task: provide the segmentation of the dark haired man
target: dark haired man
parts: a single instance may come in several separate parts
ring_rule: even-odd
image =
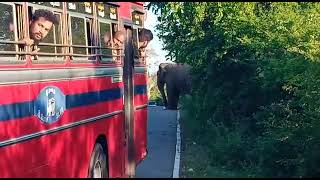
[[[148,29],[146,29],[144,28],[140,30],[138,34],[138,38],[139,42],[138,45],[139,43],[138,50],[139,50],[138,53],[139,54],[138,57],[142,58],[146,57],[146,48],[149,43],[153,38],[153,36],[152,32]]]
[[[139,47],[137,48],[141,49],[146,48],[149,42],[153,39],[153,35],[151,31],[148,29],[143,28],[143,29],[140,30],[138,34],[139,43]]]
[[[32,19],[30,23],[29,34],[30,38],[25,38],[21,41],[25,43],[25,45],[30,46],[31,46],[32,53],[33,52],[37,52],[41,49],[36,47],[48,34],[52,28],[53,24],[58,26],[59,22],[55,15],[50,11],[42,9],[38,9],[40,10],[36,10],[32,17]]]

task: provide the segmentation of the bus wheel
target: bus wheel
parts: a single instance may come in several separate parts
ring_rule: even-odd
[[[95,145],[93,152],[91,156],[90,164],[89,169],[89,175],[88,173],[89,178],[107,178],[108,176],[107,162],[106,155],[105,151],[104,151],[102,146],[98,141]]]

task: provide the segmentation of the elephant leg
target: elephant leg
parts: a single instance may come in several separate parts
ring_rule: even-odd
[[[165,94],[164,83],[163,83],[158,80],[157,81],[157,85],[159,90],[161,94],[164,105],[164,107],[167,107],[167,99]]]
[[[167,93],[168,101],[168,105],[167,109],[176,110],[177,110],[178,103],[179,97],[179,91],[177,91],[177,89],[173,87],[167,86]]]

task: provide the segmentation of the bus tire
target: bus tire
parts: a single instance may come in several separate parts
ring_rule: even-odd
[[[90,161],[88,177],[91,178],[107,178],[108,176],[107,157],[102,145],[100,144],[102,143],[97,142],[92,153]]]

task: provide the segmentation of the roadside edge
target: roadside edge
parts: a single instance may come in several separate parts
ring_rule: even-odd
[[[177,124],[176,141],[176,147],[175,158],[173,172],[172,177],[175,178],[179,178],[180,161],[180,150],[181,145],[180,128],[180,122],[179,124],[180,118],[180,113],[178,109],[177,111]]]

